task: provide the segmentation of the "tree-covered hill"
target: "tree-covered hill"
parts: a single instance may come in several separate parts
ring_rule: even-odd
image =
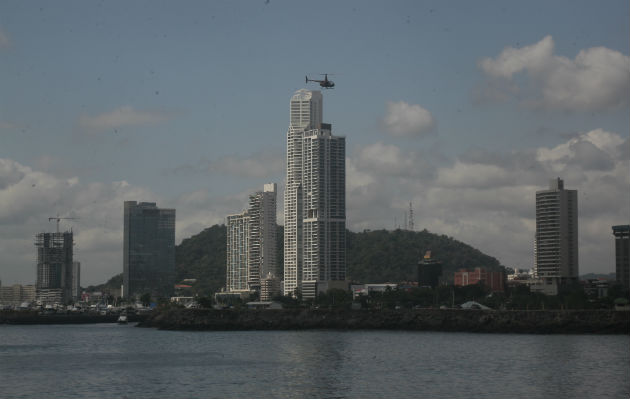
[[[227,233],[225,225],[215,225],[191,237],[183,240],[181,244],[176,247],[176,272],[177,282],[187,279],[197,279],[196,289],[200,292],[214,292],[225,286],[226,278],[226,241]]]
[[[453,271],[459,268],[484,267],[495,270],[502,268],[500,263],[495,259],[466,244],[444,235],[437,235],[426,231],[416,232],[401,230],[390,231],[377,230],[357,233],[347,231],[347,256],[348,278],[355,282],[370,283],[410,281],[416,280],[416,265],[427,250],[432,250],[433,257],[442,261],[445,275],[452,275]],[[176,264],[178,281],[188,278],[194,278],[198,280],[196,288],[200,292],[213,292],[225,286],[226,272],[226,225],[215,225],[185,240],[176,247]],[[283,227],[279,227],[278,232],[279,253],[278,260],[283,260]],[[282,276],[282,266],[280,261],[278,274]]]
[[[413,281],[417,280],[417,264],[427,250],[431,250],[432,257],[442,262],[444,275],[452,279],[452,273],[459,268],[468,268],[483,267],[493,270],[498,270],[502,267],[497,260],[466,244],[447,236],[434,234],[425,230],[417,232],[398,229],[394,231],[380,230],[357,233],[347,231],[347,268],[348,278],[354,281],[366,283]]]

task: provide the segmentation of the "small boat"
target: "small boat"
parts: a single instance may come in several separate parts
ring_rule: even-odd
[[[126,324],[128,323],[128,319],[126,315],[120,315],[117,321],[119,325],[120,324]]]

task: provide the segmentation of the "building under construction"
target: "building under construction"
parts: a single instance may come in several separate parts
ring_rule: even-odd
[[[46,233],[40,233],[36,235],[35,245],[37,249],[37,280],[36,287],[38,300],[49,302],[54,302],[65,303],[72,299],[73,263],[73,234],[70,230],[66,232]]]

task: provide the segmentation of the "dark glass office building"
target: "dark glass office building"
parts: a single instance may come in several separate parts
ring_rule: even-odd
[[[630,225],[619,225],[617,226],[612,226],[613,234],[615,237],[615,248],[616,270],[616,280],[621,283],[627,288],[630,288]]]
[[[175,280],[175,209],[159,209],[155,203],[129,201],[124,201],[124,245],[123,294],[125,298],[135,297],[148,293],[155,297],[171,297]]]

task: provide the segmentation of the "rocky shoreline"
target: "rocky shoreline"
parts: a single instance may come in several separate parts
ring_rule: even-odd
[[[171,330],[279,330],[334,329],[346,330],[369,329],[500,333],[559,334],[630,334],[630,313],[610,310],[552,310],[524,311],[440,310],[434,309],[412,310],[324,310],[302,309],[265,310],[167,309],[152,314],[137,326]]]
[[[0,312],[0,324],[25,325],[68,324],[82,324],[105,323],[115,323],[118,319],[118,315],[79,314],[39,314],[36,312]],[[128,322],[138,322],[147,317],[143,316],[135,316],[129,316]]]

